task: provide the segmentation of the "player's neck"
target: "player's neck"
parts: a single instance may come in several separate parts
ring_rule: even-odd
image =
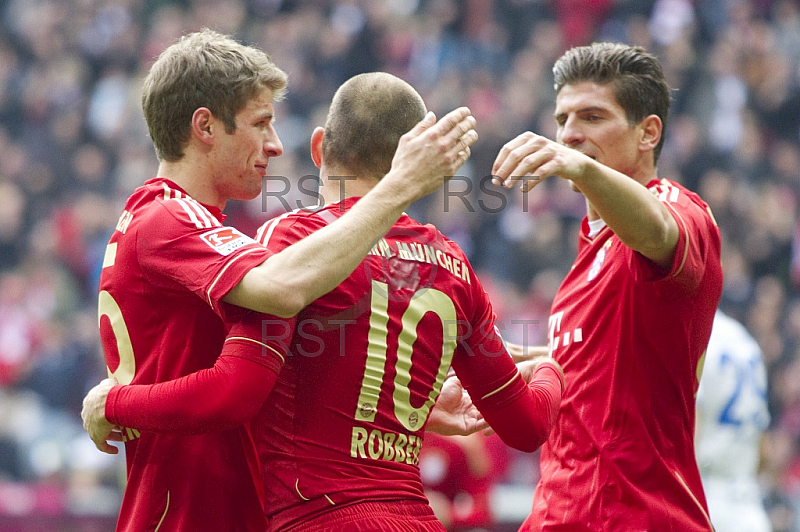
[[[354,172],[339,168],[327,168],[324,164],[320,170],[321,185],[319,190],[324,203],[327,204],[338,202],[350,197],[361,197],[365,195],[377,184],[378,180],[373,178],[358,177],[354,175]]]
[[[188,164],[185,158],[180,161],[174,162],[162,161],[159,165],[157,176],[172,181],[182,189],[190,196],[197,201],[203,204],[217,207],[222,211],[225,206],[227,198],[220,197],[217,191],[212,185],[212,180],[207,178],[197,171],[197,166]]]

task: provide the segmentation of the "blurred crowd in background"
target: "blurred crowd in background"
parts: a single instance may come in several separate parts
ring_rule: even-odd
[[[543,345],[551,298],[575,255],[578,223],[585,213],[584,200],[559,179],[550,179],[526,195],[501,191],[489,183],[490,166],[502,144],[526,129],[554,138],[552,63],[568,47],[606,39],[641,45],[660,57],[675,94],[658,174],[694,189],[709,203],[722,231],[725,286],[720,307],[743,322],[762,346],[768,370],[772,423],[766,435],[762,480],[775,532],[800,531],[800,228],[800,2],[794,0],[119,0],[0,0],[0,530],[109,530],[117,514],[124,475],[123,459],[99,453],[80,427],[80,406],[85,392],[106,375],[97,333],[97,284],[104,248],[129,193],[156,173],[157,163],[140,109],[140,80],[157,55],[184,32],[210,27],[267,50],[290,77],[288,97],[277,106],[277,127],[286,151],[271,163],[264,194],[253,201],[231,203],[226,210],[231,224],[251,233],[268,217],[316,202],[306,178],[317,174],[307,151],[312,127],[322,125],[333,91],[354,73],[386,70],[412,83],[437,115],[467,104],[478,120],[479,139],[468,162],[444,190],[413,205],[409,215],[433,224],[463,247],[493,300],[506,340]],[[425,438],[429,460],[421,462],[432,500],[451,500],[452,528],[498,530],[526,513],[537,474],[536,455],[518,455],[482,436],[460,439]]]

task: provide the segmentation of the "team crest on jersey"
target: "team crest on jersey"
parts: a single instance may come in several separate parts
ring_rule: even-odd
[[[199,236],[208,244],[208,245],[220,254],[224,256],[229,255],[238,249],[248,244],[255,243],[253,239],[245,235],[234,228],[230,227],[218,227]]]
[[[611,244],[611,240],[607,240],[603,246],[597,253],[588,274],[587,278],[587,282],[590,282],[596,278],[600,271],[603,265],[609,248]]]

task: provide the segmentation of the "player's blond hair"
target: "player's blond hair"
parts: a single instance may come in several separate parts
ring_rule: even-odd
[[[327,164],[352,172],[357,176],[382,178],[389,170],[401,136],[412,129],[425,116],[426,108],[422,98],[413,87],[401,79],[385,72],[372,72],[355,76],[346,81],[335,93],[328,113],[323,140],[323,157]]]
[[[228,133],[235,131],[235,116],[247,103],[264,89],[269,89],[276,101],[283,97],[287,84],[287,75],[274,63],[266,52],[237,42],[230,37],[208,29],[187,34],[163,51],[152,66],[144,81],[142,103],[145,118],[158,159],[175,162],[183,157],[185,144],[189,138],[191,118],[197,108],[206,107],[223,122]]]

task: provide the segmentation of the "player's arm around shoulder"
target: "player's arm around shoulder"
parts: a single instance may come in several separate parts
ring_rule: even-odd
[[[458,108],[437,121],[431,112],[410,131],[402,136],[389,173],[342,217],[263,262],[252,275],[246,275],[239,284],[226,295],[225,301],[254,310],[283,317],[292,317],[313,301],[333,289],[353,272],[374,245],[393,225],[412,202],[438,189],[470,157],[470,147],[477,139],[475,120],[467,108]]]

